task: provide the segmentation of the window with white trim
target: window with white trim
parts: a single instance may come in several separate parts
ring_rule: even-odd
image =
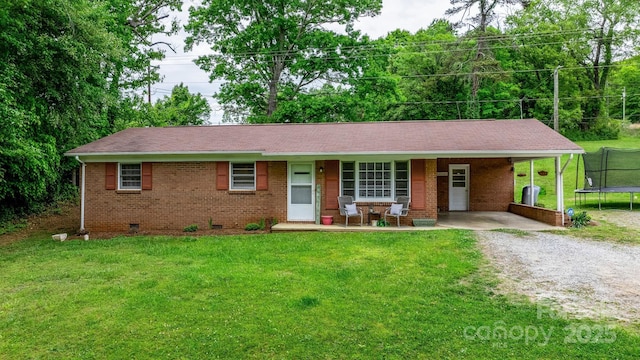
[[[408,161],[397,161],[395,162],[342,162],[341,181],[341,190],[343,195],[350,195],[361,201],[392,201],[398,196],[405,196],[409,194],[409,166]]]
[[[255,163],[230,163],[230,190],[255,190]]]
[[[360,162],[358,165],[358,169],[357,173],[358,177],[358,185],[357,198],[376,199],[387,199],[392,198],[391,189],[392,189],[391,168],[391,162]]]
[[[124,190],[141,190],[142,177],[141,174],[141,163],[119,163],[119,189]]]
[[[355,162],[342,162],[342,195],[355,197],[355,183],[356,179],[355,170]]]
[[[409,173],[409,165],[408,161],[399,161],[395,163],[395,197],[402,196],[410,196],[409,191],[409,180],[410,182]]]

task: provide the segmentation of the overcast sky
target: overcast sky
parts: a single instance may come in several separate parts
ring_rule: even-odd
[[[187,86],[192,93],[199,93],[208,98],[213,110],[211,122],[218,123],[223,115],[218,106],[211,97],[217,90],[219,83],[209,83],[207,74],[196,66],[193,61],[197,56],[210,53],[208,45],[201,45],[186,54],[183,50],[185,33],[181,33],[170,40],[178,52],[175,54],[170,51],[166,51],[166,58],[160,63],[161,67],[160,72],[164,78],[163,82],[152,86],[152,95],[153,101],[171,93],[171,89],[176,85],[182,82]],[[356,24],[356,28],[367,34],[372,38],[379,38],[396,29],[404,29],[413,33],[422,28],[426,28],[435,19],[445,17],[445,12],[450,6],[449,0],[383,0],[383,7],[380,15],[373,18],[362,18]],[[186,24],[188,16],[188,9],[195,0],[186,0],[182,12],[178,17],[182,25]],[[460,21],[461,14],[449,19],[453,22]]]

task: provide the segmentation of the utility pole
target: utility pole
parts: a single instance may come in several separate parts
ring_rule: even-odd
[[[554,130],[559,133],[559,87],[558,72],[561,67],[562,69],[562,66],[557,66],[555,70],[554,71],[554,96],[553,100],[554,112],[553,116],[554,124]]]
[[[626,87],[623,88],[622,99],[622,106],[623,104],[622,113],[622,120],[625,121],[626,119]]]
[[[147,77],[148,75],[147,83],[148,101],[149,104],[151,104],[151,87],[150,68],[150,59],[149,62],[147,69]]]
[[[555,158],[556,187],[555,187],[557,196],[556,200],[557,202],[556,209],[562,213],[562,220],[564,224],[564,204],[562,196],[563,194],[563,186],[562,171],[560,168],[560,158],[559,156]],[[554,130],[559,133],[559,89],[558,70],[563,67],[558,65],[554,71],[554,97],[553,101],[554,109]]]
[[[520,111],[520,118],[522,121],[523,117],[523,98],[521,98],[519,99]]]

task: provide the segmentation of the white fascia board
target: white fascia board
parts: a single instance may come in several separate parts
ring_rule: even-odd
[[[487,150],[477,151],[467,151],[409,152],[336,152],[312,153],[264,153],[263,156],[276,157],[301,157],[323,159],[341,157],[391,157],[396,158],[400,157],[409,158],[431,158],[435,159],[440,158],[488,158],[527,157],[554,157],[569,154],[583,153],[585,151],[573,150],[552,150],[530,151],[520,151],[516,150],[504,151],[485,151]]]
[[[289,161],[307,161],[333,159],[346,160],[353,160],[372,159],[381,161],[400,160],[408,160],[417,158],[426,159],[451,158],[511,158],[517,161],[517,159],[550,158],[570,154],[584,153],[584,151],[572,150],[545,150],[543,151],[456,151],[434,152],[340,152],[306,153],[267,153],[254,151],[238,152],[189,152],[171,153],[165,152],[143,153],[80,153],[64,154],[68,156],[76,156],[85,162],[101,162],[144,161],[162,162],[205,161],[254,161],[258,160]]]

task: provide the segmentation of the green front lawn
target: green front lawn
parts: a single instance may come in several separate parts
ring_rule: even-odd
[[[73,241],[61,243],[43,239],[23,241],[0,248],[0,357],[4,359],[43,358],[151,358],[233,358],[345,359],[350,358],[496,358],[634,358],[640,353],[640,339],[637,326],[624,328],[609,323],[573,320],[550,308],[493,294],[494,278],[487,270],[472,233],[454,230],[406,233],[307,233],[214,237],[148,237],[118,238],[106,241]]]

